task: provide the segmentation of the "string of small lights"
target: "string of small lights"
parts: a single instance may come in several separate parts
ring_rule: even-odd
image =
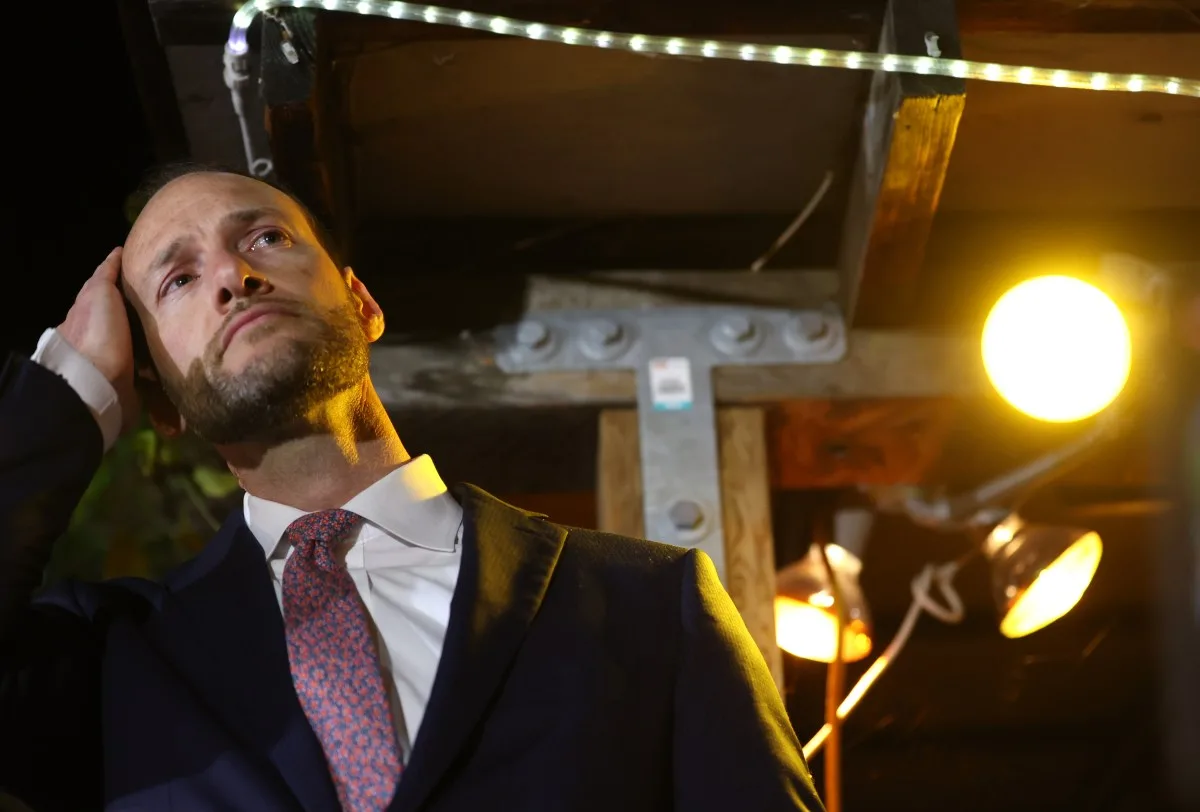
[[[231,56],[247,54],[247,32],[256,15],[275,8],[314,8],[458,27],[535,40],[667,56],[765,62],[788,65],[948,76],[1005,83],[1103,91],[1162,93],[1200,98],[1200,79],[1152,75],[1095,72],[988,63],[923,55],[911,55],[840,50],[612,32],[576,27],[566,27],[417,3],[371,0],[253,0],[244,4],[235,14],[226,48]]]

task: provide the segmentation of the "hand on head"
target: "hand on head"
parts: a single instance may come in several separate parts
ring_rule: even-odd
[[[122,434],[137,424],[140,408],[139,398],[134,385],[135,367],[131,332],[124,299],[119,287],[122,248],[113,249],[82,287],[65,319],[57,329],[63,339],[92,363],[116,389],[122,412]]]

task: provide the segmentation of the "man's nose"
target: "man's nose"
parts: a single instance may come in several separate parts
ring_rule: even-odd
[[[218,288],[217,295],[220,304],[225,305],[236,300],[263,294],[269,292],[272,286],[266,275],[249,266],[241,257],[231,253],[226,256],[217,271]]]

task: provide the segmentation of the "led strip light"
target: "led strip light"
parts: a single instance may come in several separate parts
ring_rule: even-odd
[[[248,28],[259,14],[279,7],[316,8],[471,29],[535,40],[657,55],[763,62],[791,65],[946,76],[1006,83],[1101,91],[1161,93],[1200,98],[1200,79],[1150,75],[1064,70],[939,58],[934,55],[907,55],[864,52],[623,33],[545,24],[436,6],[405,2],[372,0],[250,0],[235,13],[225,51],[225,81],[234,93],[234,104],[243,125],[243,137],[252,172],[259,175],[269,173],[269,160],[254,159],[238,93],[250,81],[246,64]]]
[[[523,38],[644,53],[837,68],[949,76],[1018,84],[1129,92],[1156,92],[1200,98],[1200,80],[1164,76],[1059,70],[920,56],[847,51],[621,33],[551,25],[415,3],[336,0],[254,0],[243,5],[234,17],[227,46],[235,55],[247,53],[247,30],[258,13],[280,7],[311,7],[480,30]]]

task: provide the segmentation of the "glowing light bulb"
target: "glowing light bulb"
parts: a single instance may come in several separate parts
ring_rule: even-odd
[[[795,656],[822,662],[833,662],[836,652],[836,617],[832,611],[832,598],[826,601],[816,594],[817,601],[827,605],[819,606],[811,599],[807,602],[777,595],[774,602],[777,643],[782,649]],[[852,620],[843,628],[842,657],[847,663],[860,660],[869,654],[871,649],[871,639],[865,624],[859,620]]]
[[[1125,385],[1131,366],[1131,339],[1125,320],[1116,305],[1100,290],[1080,280],[1064,276],[1046,276],[1025,281],[1003,295],[990,312],[983,330],[982,349],[985,370],[999,394],[1017,409],[1036,418],[1053,422],[1070,422],[1094,415],[1114,400]]]

